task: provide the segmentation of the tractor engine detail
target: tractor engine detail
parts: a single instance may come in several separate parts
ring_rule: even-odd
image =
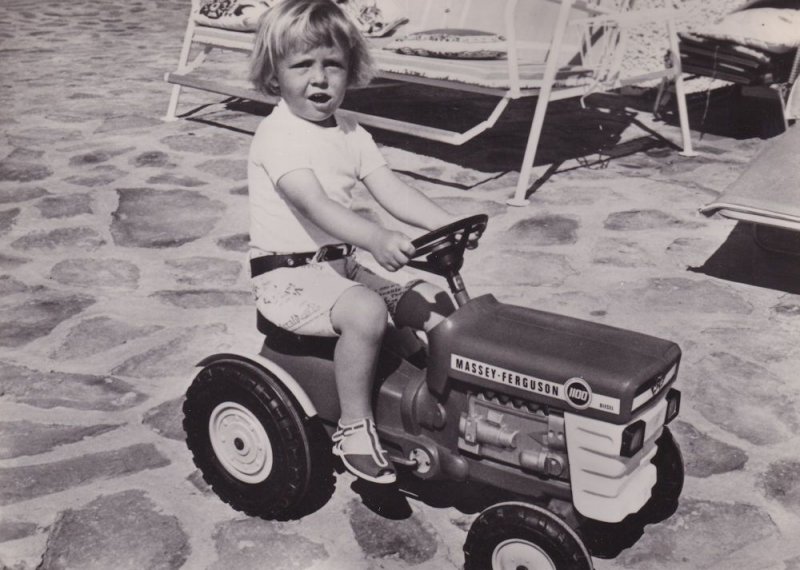
[[[547,413],[542,409],[524,402],[513,402],[506,398],[494,397],[480,394],[469,397],[468,412],[462,414],[459,421],[459,449],[470,454],[515,466],[541,476],[566,480],[569,475],[563,417]]]
[[[465,441],[471,444],[487,444],[502,448],[515,448],[518,431],[510,432],[503,428],[502,421],[503,415],[490,410],[486,418],[480,417],[470,417],[462,415],[459,425],[460,432]]]

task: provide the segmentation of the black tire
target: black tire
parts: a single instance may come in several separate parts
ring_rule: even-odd
[[[650,499],[642,509],[640,513],[647,523],[659,522],[669,517],[677,510],[679,499],[684,483],[684,465],[681,451],[669,428],[665,426],[661,435],[656,443],[658,448],[652,462],[656,466],[657,480],[653,488]]]
[[[482,512],[471,526],[464,546],[465,570],[504,570],[508,569],[547,570],[591,570],[593,566],[588,551],[577,534],[562,520],[554,514],[542,508],[522,503],[511,502],[496,505]]]
[[[332,464],[329,445],[325,445],[322,427],[304,418],[294,399],[271,374],[254,364],[243,360],[225,359],[208,365],[200,371],[189,388],[183,407],[186,442],[203,477],[221,499],[235,509],[252,516],[283,520],[299,517],[313,509],[320,500],[326,501],[333,489]]]

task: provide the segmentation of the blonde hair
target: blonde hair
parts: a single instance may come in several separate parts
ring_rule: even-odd
[[[250,60],[250,80],[258,90],[269,95],[278,95],[274,80],[276,76],[278,63],[288,54],[321,46],[335,46],[341,48],[348,60],[348,87],[365,86],[373,76],[372,59],[361,33],[336,4],[333,0],[279,0],[260,19]]]

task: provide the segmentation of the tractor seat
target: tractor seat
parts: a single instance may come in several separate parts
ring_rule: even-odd
[[[286,354],[305,355],[314,355],[326,358],[332,358],[334,348],[338,337],[326,337],[297,334],[282,328],[264,317],[260,312],[256,310],[257,316],[257,330],[265,335],[265,344],[273,350]]]
[[[257,328],[265,337],[264,344],[272,350],[283,354],[299,356],[314,356],[331,360],[338,337],[325,337],[309,335],[299,335],[282,328],[265,318],[257,310]],[[409,328],[400,329],[390,326],[387,330],[385,341],[385,346],[391,347],[390,352],[408,361],[418,368],[425,368],[427,360],[427,348]]]

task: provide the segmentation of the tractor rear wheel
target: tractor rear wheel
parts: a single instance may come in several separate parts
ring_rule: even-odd
[[[294,399],[275,377],[259,366],[244,360],[231,359],[214,362],[201,369],[188,390],[183,407],[186,442],[203,477],[221,499],[235,509],[252,516],[284,520],[305,514],[312,496],[326,500],[334,488],[329,444],[325,445],[322,426],[304,417]],[[310,492],[312,480],[315,493]]]

